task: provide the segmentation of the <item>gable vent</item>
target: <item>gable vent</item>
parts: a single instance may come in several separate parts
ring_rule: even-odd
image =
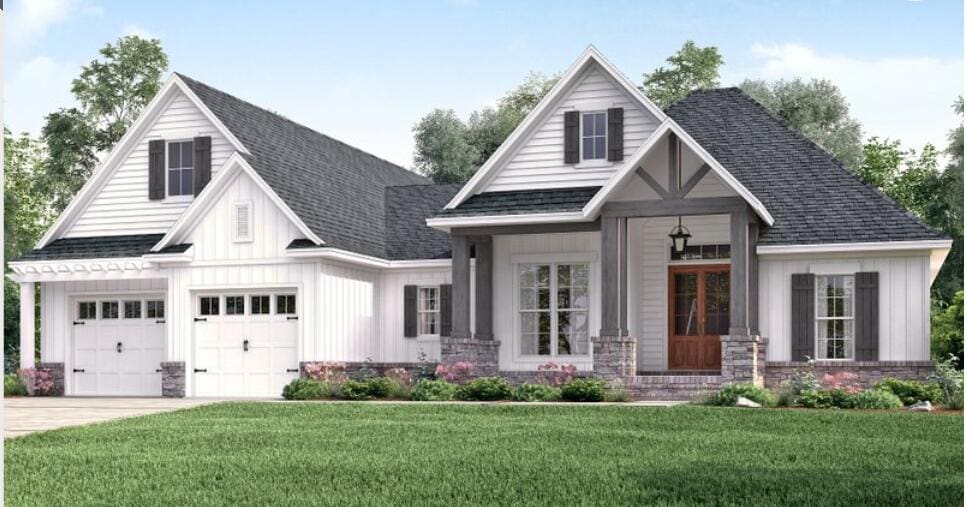
[[[240,242],[251,241],[251,222],[252,206],[250,202],[241,202],[234,205],[234,223],[235,241]]]

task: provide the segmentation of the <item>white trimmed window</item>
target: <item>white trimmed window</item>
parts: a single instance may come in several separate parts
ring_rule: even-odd
[[[167,142],[167,194],[169,197],[180,196],[189,196],[193,195],[193,141],[183,141],[179,142]]]
[[[440,302],[439,287],[419,287],[418,292],[418,303],[417,307],[418,323],[418,333],[422,336],[438,336],[440,333]]]
[[[252,202],[245,201],[235,203],[233,209],[233,218],[234,242],[248,242],[252,240]]]
[[[582,134],[582,160],[604,160],[606,157],[606,140],[607,114],[604,112],[589,112],[582,114],[581,128]]]
[[[518,273],[518,312],[520,339],[520,354],[526,356],[560,356],[587,355],[589,351],[589,309],[590,305],[589,280],[589,263],[564,263],[538,264],[519,264]]]
[[[855,295],[853,275],[816,275],[816,358],[821,359],[854,359],[855,340],[854,309],[854,299]]]

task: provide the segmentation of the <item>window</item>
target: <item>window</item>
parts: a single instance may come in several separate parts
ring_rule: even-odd
[[[276,314],[296,314],[296,295],[276,295]]]
[[[149,300],[145,302],[146,308],[146,318],[162,319],[165,317],[164,300]]]
[[[210,297],[200,297],[200,309],[199,313],[204,316],[209,315],[219,315],[219,297],[215,296]]]
[[[854,277],[850,275],[816,275],[816,282],[816,325],[817,338],[816,342],[818,359],[852,359],[854,355]]]
[[[590,160],[605,159],[606,155],[606,113],[602,112],[584,113],[582,116],[582,160]]]
[[[139,319],[142,317],[141,306],[141,301],[124,301],[124,319]]]
[[[245,311],[244,296],[225,296],[225,315],[244,315]]]
[[[427,336],[440,335],[440,308],[439,287],[420,287],[418,291],[418,303],[417,307],[418,317],[418,331],[419,335]]]
[[[589,351],[588,316],[589,302],[589,264],[526,264],[520,266],[518,271],[519,299],[519,317],[522,355],[566,356],[571,355],[586,355]]]
[[[243,202],[234,204],[234,216],[233,220],[234,226],[234,240],[237,242],[244,242],[251,241],[251,214],[252,206],[250,202]]]
[[[266,295],[254,295],[250,297],[251,301],[250,310],[252,315],[261,314],[270,314],[270,296]]]
[[[185,141],[181,142],[169,142],[167,145],[167,192],[167,196],[189,196],[193,194],[193,141]]]
[[[674,261],[687,260],[705,260],[726,259],[730,258],[730,244],[694,245],[689,244],[686,248],[684,252],[678,253],[675,251],[674,246],[670,246],[670,259]]]
[[[78,320],[94,320],[98,317],[96,315],[97,310],[97,306],[96,302],[88,301],[78,302],[78,312],[77,316]]]
[[[116,301],[105,301],[101,303],[101,319],[117,319],[119,315],[119,303]]]

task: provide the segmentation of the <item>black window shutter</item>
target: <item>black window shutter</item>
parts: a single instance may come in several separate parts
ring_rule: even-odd
[[[449,337],[452,329],[452,284],[445,284],[440,286],[440,332],[441,336]]]
[[[792,275],[791,316],[791,361],[805,361],[807,357],[815,357],[815,275],[808,273]]]
[[[193,141],[194,148],[193,171],[193,193],[197,196],[204,188],[211,179],[211,137],[207,136],[203,137],[196,137]]]
[[[161,200],[165,198],[165,140],[149,140],[149,168],[148,166],[149,177],[148,191],[150,200]]]
[[[417,286],[413,285],[406,285],[404,288],[404,337],[415,337],[418,335],[417,326]]]
[[[607,161],[619,161],[623,160],[623,108],[610,108],[607,112],[608,118],[607,147]]]
[[[579,163],[580,151],[579,153],[580,135],[580,131],[579,127],[580,121],[580,113],[577,111],[566,111],[564,115],[564,164],[575,164]]]
[[[879,357],[878,350],[879,338],[878,334],[879,310],[879,279],[878,272],[857,272],[855,276],[855,307],[854,311],[856,340],[855,345],[855,359],[859,361],[877,361]]]

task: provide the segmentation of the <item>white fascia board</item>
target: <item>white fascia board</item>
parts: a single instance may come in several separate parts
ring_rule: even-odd
[[[551,89],[472,177],[450,201],[444,208],[449,209],[457,207],[479,189],[508,153],[516,148],[517,143],[529,134],[550,107],[556,104],[564,93],[571,88],[577,78],[581,76],[589,62],[595,62],[624,89],[627,93],[661,122],[667,118],[666,114],[655,104],[632,82],[598,51],[593,45],[589,45],[579,57],[568,69]]]
[[[375,268],[384,268],[389,267],[389,261],[376,257],[357,253],[330,247],[317,247],[313,248],[301,248],[286,250],[285,257],[302,258],[316,258],[347,262]]]
[[[758,245],[756,251],[758,255],[765,255],[801,254],[824,253],[852,253],[927,250],[949,250],[952,244],[952,240],[926,240],[920,241],[869,242],[855,243],[836,243],[792,245]]]
[[[389,269],[417,269],[450,268],[452,263],[451,259],[447,258],[448,259],[431,259],[405,260],[389,261]]]
[[[585,217],[583,212],[568,212],[537,214],[503,215],[447,217],[430,218],[426,220],[426,226],[440,230],[447,231],[455,227],[469,227],[515,225],[579,222],[594,221]]]

